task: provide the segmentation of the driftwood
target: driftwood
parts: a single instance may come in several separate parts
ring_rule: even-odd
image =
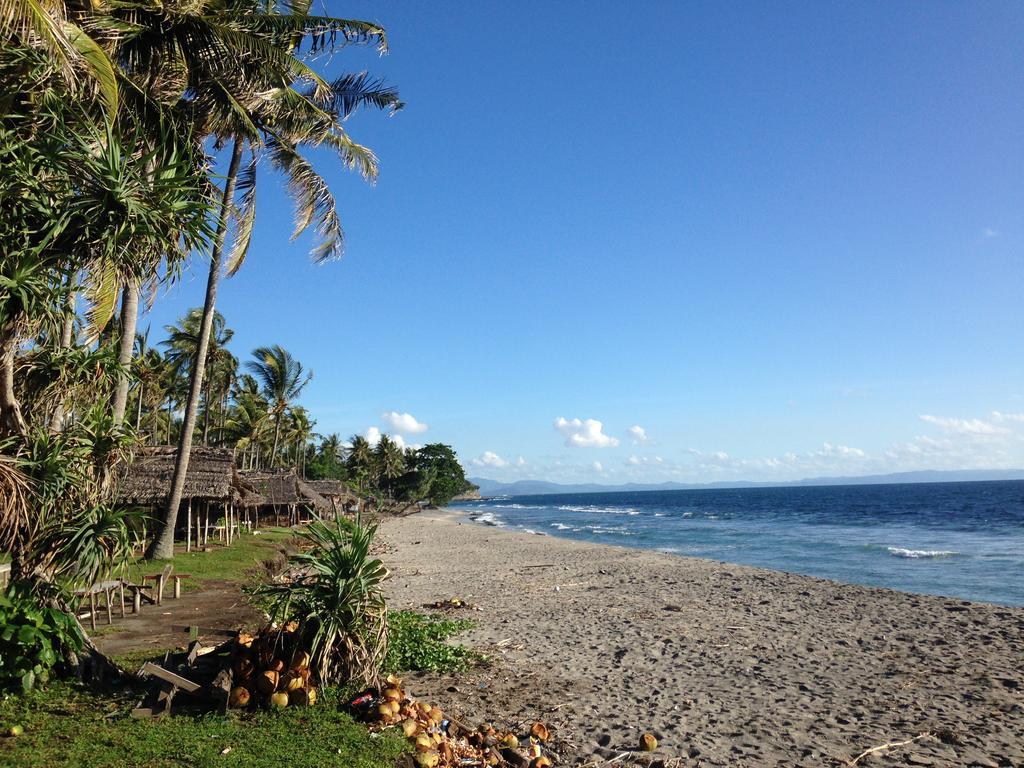
[[[866,750],[851,760],[846,762],[847,768],[852,768],[865,758],[875,753],[899,747],[908,745],[933,735],[932,731],[928,731],[920,734],[913,738],[907,740],[895,742],[891,742],[872,747]]]

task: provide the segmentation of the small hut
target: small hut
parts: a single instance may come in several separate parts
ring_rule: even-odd
[[[215,523],[214,529],[229,543],[238,524],[234,512],[236,504],[242,492],[231,449],[194,447],[191,452],[181,501],[187,513],[178,517],[179,528],[183,524],[187,550],[191,550],[193,542],[205,544],[209,540],[211,512]],[[117,502],[122,505],[155,507],[163,504],[170,492],[177,455],[177,446],[166,445],[141,447],[120,479],[116,496]],[[221,514],[224,519],[225,526],[215,525]]]
[[[308,482],[299,477],[293,468],[285,469],[244,471],[240,473],[240,479],[243,485],[251,487],[255,494],[251,501],[241,501],[247,508],[256,510],[257,516],[260,509],[265,509],[272,512],[279,523],[281,513],[286,513],[289,525],[306,522],[313,517],[319,518],[323,513],[332,511],[331,503],[310,486]]]
[[[330,502],[336,511],[348,512],[353,511],[358,503],[358,495],[341,481],[332,479],[312,480],[305,481],[311,488]]]

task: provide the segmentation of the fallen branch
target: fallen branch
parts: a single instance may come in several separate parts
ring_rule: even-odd
[[[867,749],[859,755],[845,764],[850,768],[853,768],[864,758],[872,754],[894,748],[908,745],[933,735],[931,731],[920,734],[913,738],[907,740],[896,742],[890,742]]]

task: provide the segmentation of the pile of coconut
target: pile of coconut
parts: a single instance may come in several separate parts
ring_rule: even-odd
[[[415,701],[406,694],[400,679],[392,675],[387,678],[387,686],[378,692],[367,690],[353,701],[354,709],[379,728],[400,727],[406,737],[415,746],[414,763],[421,768],[454,768],[458,766],[504,766],[509,765],[533,768],[549,768],[553,761],[543,752],[550,737],[548,729],[542,722],[534,722],[528,734],[522,738],[511,732],[501,732],[486,722],[473,730],[452,719],[448,719],[438,707]]]
[[[257,704],[280,708],[291,706],[307,706],[315,704],[317,692],[311,681],[310,655],[300,642],[294,621],[282,628],[269,625],[254,636],[246,633],[239,634],[233,670],[233,685],[229,697],[229,706],[243,709]]]

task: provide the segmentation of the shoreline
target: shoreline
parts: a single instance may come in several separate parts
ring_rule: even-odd
[[[862,761],[859,765],[1023,765],[1024,754],[1024,609],[829,581],[820,578],[653,551],[537,535],[461,521],[463,511],[447,509],[384,522],[379,535],[392,576],[386,588],[393,608],[415,608],[457,596],[480,609],[452,614],[478,624],[459,641],[487,653],[494,661],[460,675],[409,675],[413,692],[470,721],[520,722],[543,718],[554,731],[561,765],[609,759],[634,748],[642,731],[659,737],[658,759],[680,758],[681,765],[818,766],[839,764],[876,745],[937,733]]]

